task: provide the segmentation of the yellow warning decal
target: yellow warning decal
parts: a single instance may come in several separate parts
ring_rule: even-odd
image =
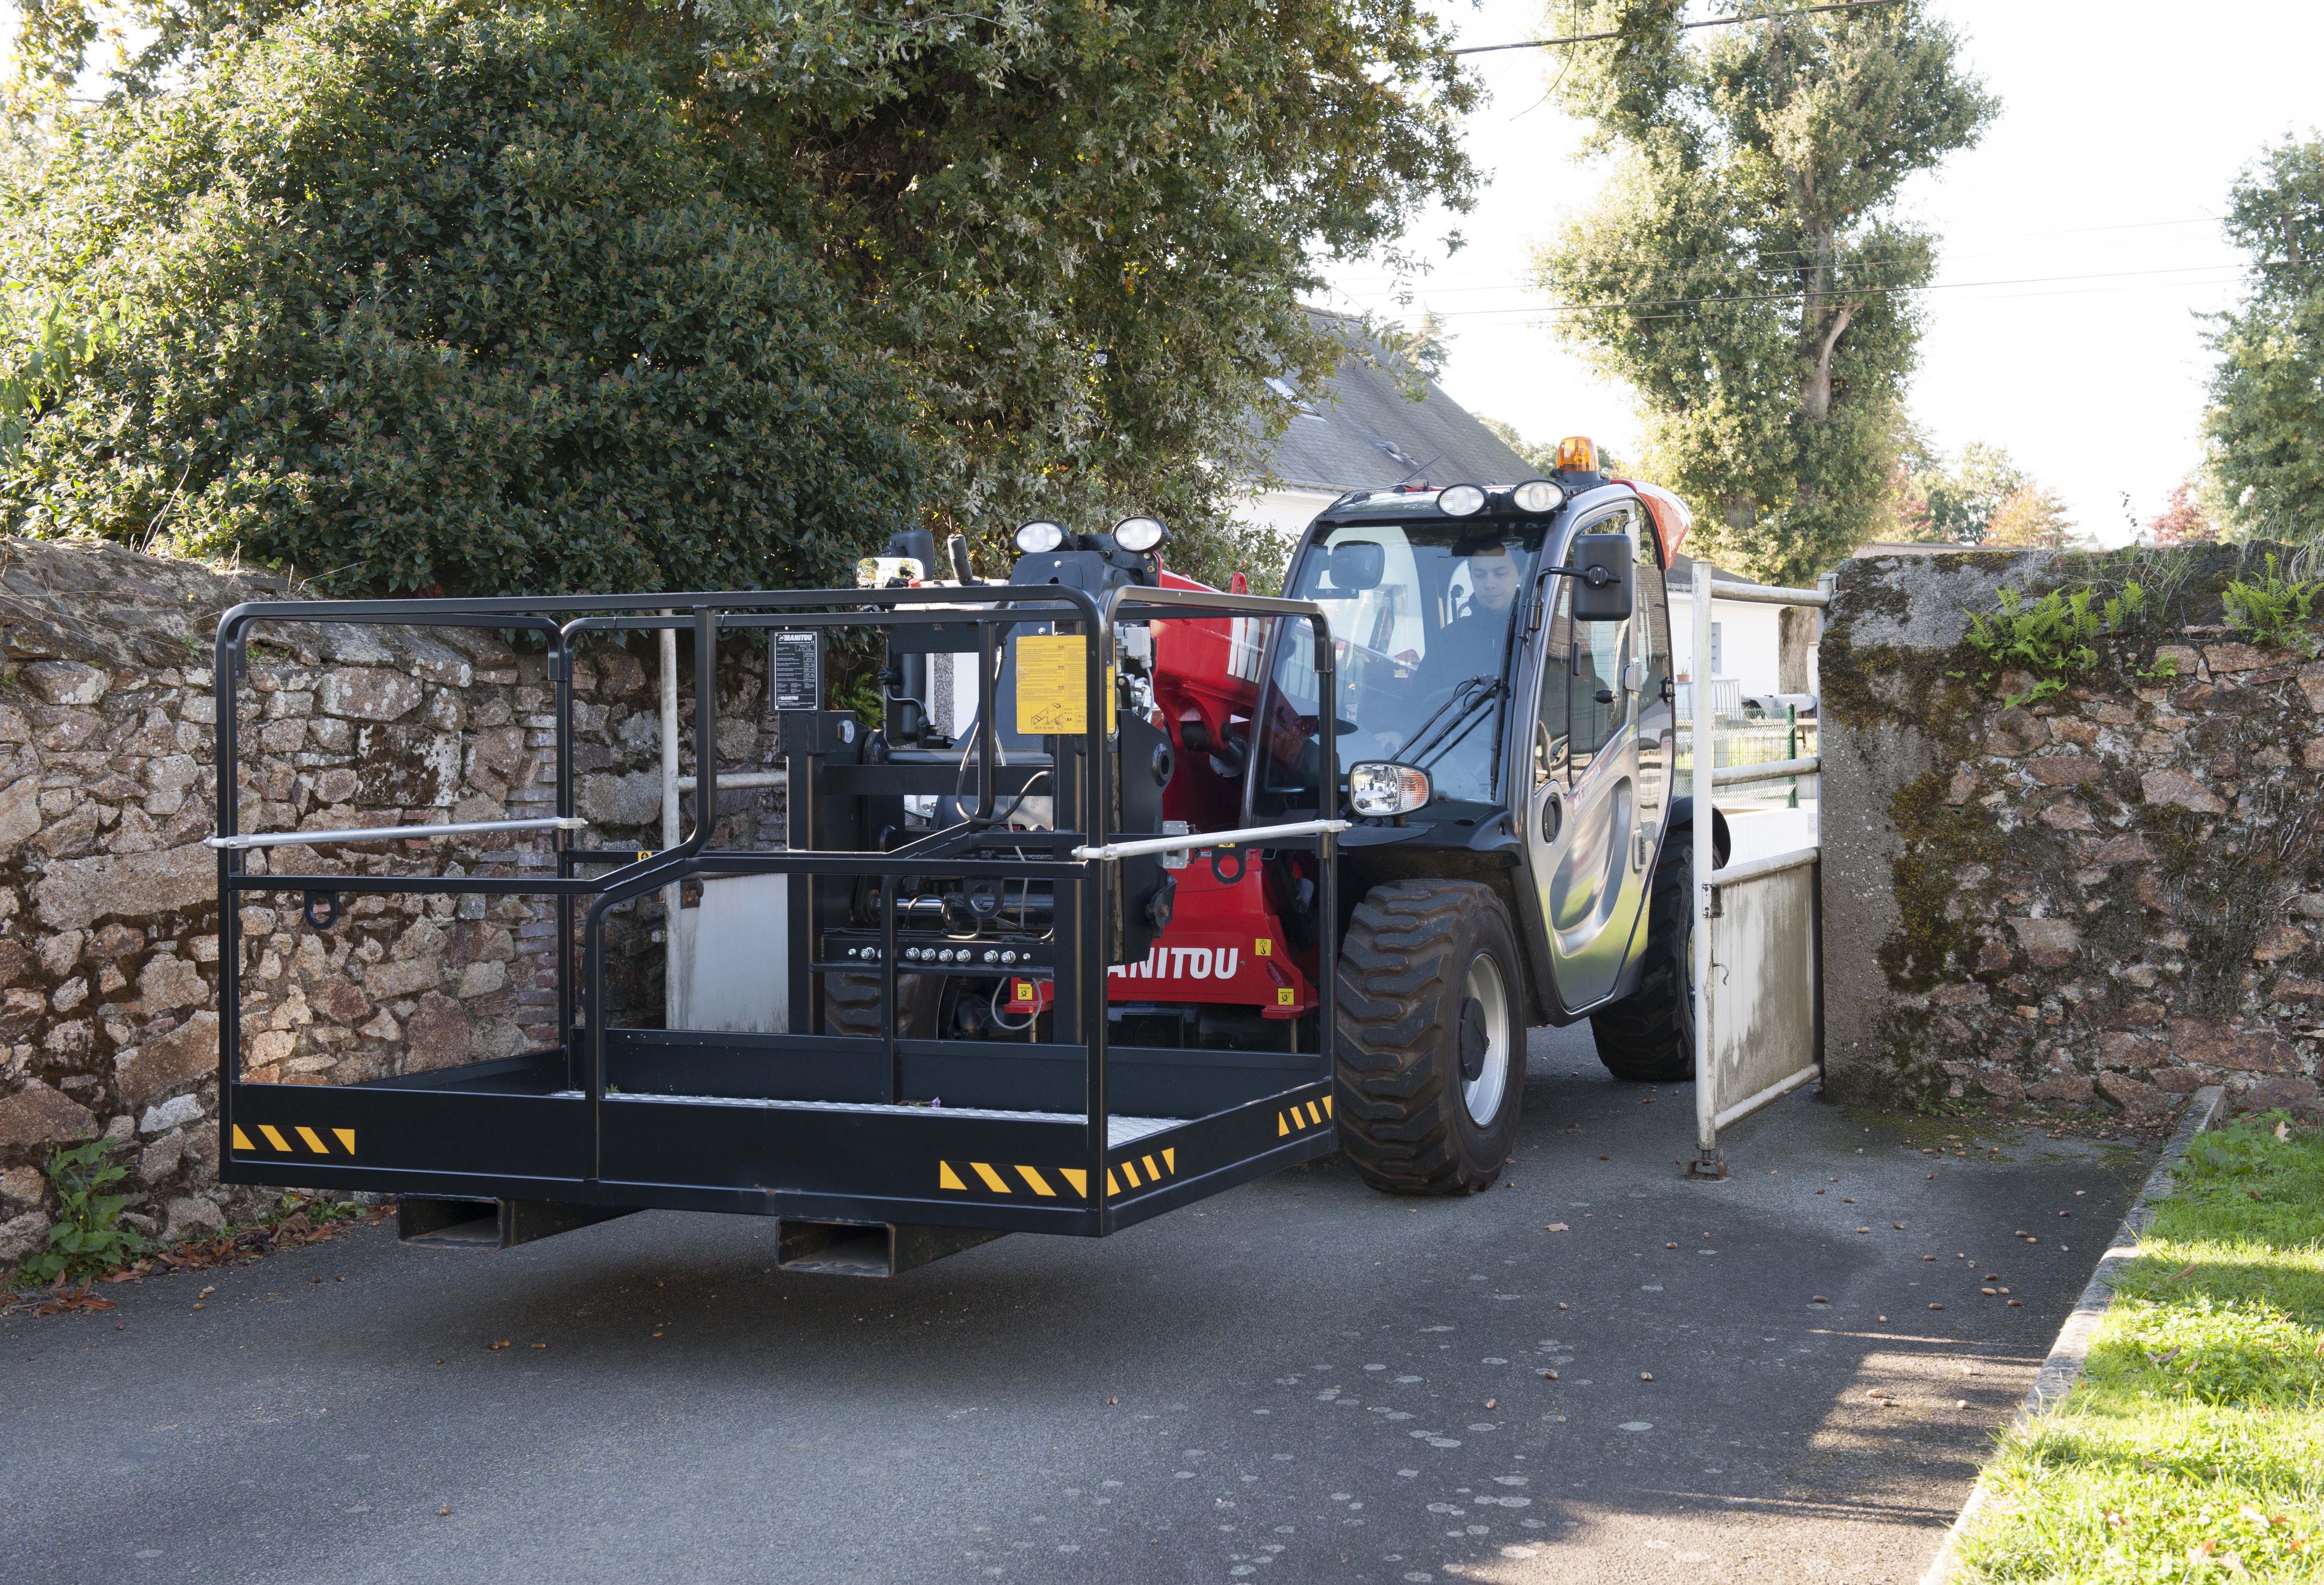
[[[1278,1138],[1324,1126],[1332,1118],[1332,1098],[1327,1094],[1318,1099],[1293,1106],[1278,1113]]]
[[[294,1126],[290,1132],[296,1136],[297,1144],[272,1125],[254,1125],[265,1145],[277,1154],[300,1155],[301,1145],[307,1154],[327,1157],[336,1154],[322,1133],[305,1126]],[[257,1153],[260,1147],[240,1124],[230,1126],[231,1148],[240,1152]],[[355,1154],[355,1131],[348,1128],[330,1128],[326,1130],[347,1156]]]
[[[1254,942],[1254,956],[1260,958],[1271,957],[1272,953],[1272,942],[1270,938],[1257,938]]]
[[[1078,635],[1022,636],[1017,641],[1017,729],[1023,734],[1083,733],[1088,729],[1086,705],[1087,683],[1085,639]]]
[[[1289,1006],[1295,1005],[1295,991],[1290,987],[1278,987],[1277,994],[1278,1006]]]
[[[1028,1193],[1035,1198],[1060,1198],[1059,1182],[1070,1189],[1074,1198],[1086,1198],[1087,1174],[1085,1170],[1022,1163],[953,1163],[939,1161],[937,1181],[938,1189],[964,1192],[978,1189],[1002,1195]]]
[[[1106,1188],[1109,1198],[1117,1195],[1125,1188],[1139,1189],[1150,1188],[1176,1173],[1176,1148],[1166,1148],[1158,1152],[1125,1158],[1107,1171]]]

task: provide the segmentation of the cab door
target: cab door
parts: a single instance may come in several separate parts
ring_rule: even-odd
[[[1573,622],[1570,578],[1552,577],[1542,595],[1550,612],[1536,670],[1533,808],[1525,822],[1533,876],[1563,1007],[1578,1014],[1615,993],[1646,899],[1653,839],[1660,830],[1667,781],[1667,707],[1647,688],[1655,638],[1649,592],[1641,588],[1633,617],[1622,622]],[[1644,526],[1634,504],[1617,506],[1583,522],[1577,533],[1622,533],[1638,543]]]

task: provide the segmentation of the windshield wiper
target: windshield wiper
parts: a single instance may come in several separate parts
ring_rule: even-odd
[[[1454,695],[1424,723],[1397,758],[1401,762],[1419,765],[1425,764],[1426,756],[1443,753],[1463,734],[1457,731],[1482,707],[1506,691],[1506,684],[1499,678],[1474,676],[1456,686]],[[1457,705],[1461,708],[1449,719],[1438,720]]]

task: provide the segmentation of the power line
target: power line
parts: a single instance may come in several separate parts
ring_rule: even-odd
[[[1903,0],[1841,0],[1838,3],[1816,5],[1788,11],[1766,13],[1747,16],[1719,18],[1681,24],[1679,32],[1825,13],[1850,12],[1869,7],[1903,3]],[[1584,42],[1609,41],[1622,36],[1618,31],[1484,46],[1463,47],[1449,51],[1456,56],[1526,49],[1556,47]]]

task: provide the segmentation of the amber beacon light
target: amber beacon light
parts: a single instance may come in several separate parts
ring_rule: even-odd
[[[1577,436],[1562,439],[1557,450],[1555,472],[1594,473],[1598,471],[1598,455],[1594,441],[1587,437]]]

